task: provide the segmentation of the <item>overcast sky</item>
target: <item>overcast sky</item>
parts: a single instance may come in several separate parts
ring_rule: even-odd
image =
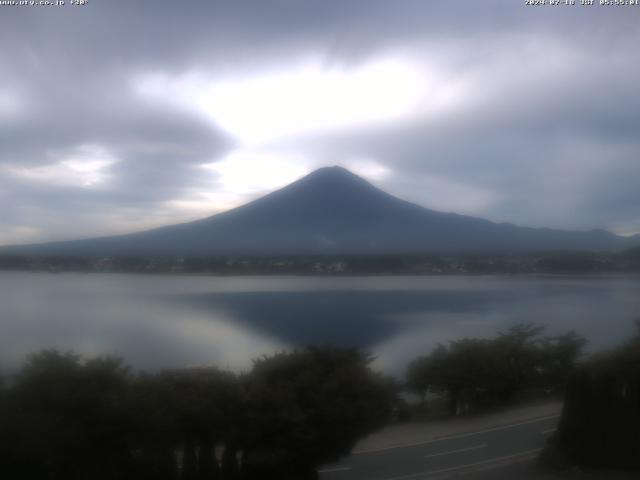
[[[527,225],[579,229],[606,228],[621,234],[640,233],[640,6],[524,6],[524,1],[328,0],[137,1],[91,0],[84,6],[0,6],[0,244],[75,238],[132,231],[204,217],[236,206],[286,184],[320,166],[341,164],[388,191],[427,207]]]

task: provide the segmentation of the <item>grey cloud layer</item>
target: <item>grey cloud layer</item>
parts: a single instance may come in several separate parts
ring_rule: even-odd
[[[501,221],[580,228],[605,227],[624,232],[640,231],[639,156],[640,95],[637,90],[640,78],[636,46],[640,39],[640,8],[568,7],[533,9],[512,1],[448,2],[365,0],[310,2],[290,1],[101,1],[80,8],[4,8],[0,17],[0,42],[5,46],[0,53],[0,200],[11,207],[0,212],[0,243],[90,235],[179,220],[165,205],[196,190],[216,189],[215,176],[204,177],[197,165],[218,160],[234,146],[234,141],[194,112],[143,100],[131,91],[131,79],[152,72],[174,75],[199,70],[214,74],[237,76],[289,64],[312,55],[325,57],[328,63],[356,64],[379,54],[401,50],[436,63],[448,79],[465,79],[473,86],[470,103],[442,117],[421,116],[386,125],[288,140],[314,164],[360,156],[373,159],[394,173],[379,185],[426,205],[450,206]],[[44,166],[85,144],[102,146],[118,161],[104,168],[110,180],[96,188],[38,183],[15,175],[15,168]],[[486,204],[478,204],[472,192],[486,192]],[[25,227],[40,229],[27,237]],[[458,198],[467,186],[468,200]]]

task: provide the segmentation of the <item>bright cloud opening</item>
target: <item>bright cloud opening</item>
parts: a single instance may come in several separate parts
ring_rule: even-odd
[[[432,86],[433,81],[415,64],[403,59],[384,59],[354,69],[342,68],[329,68],[317,62],[299,67],[244,79],[220,80],[206,78],[201,75],[187,75],[177,79],[159,75],[149,75],[137,79],[133,88],[142,96],[171,101],[196,109],[245,144],[256,145],[287,138],[306,132],[333,130],[391,120],[410,114],[418,108],[421,100]]]
[[[418,70],[407,63],[398,61],[385,61],[365,66],[355,71],[341,70],[324,70],[317,66],[308,66],[297,71],[280,73],[243,81],[214,84],[201,97],[201,107],[223,128],[248,143],[260,143],[310,131],[340,129],[346,127],[389,120],[409,113],[415,108],[423,90],[425,81]]]
[[[185,215],[194,219],[232,209],[250,201],[256,197],[284,186],[309,173],[311,169],[306,164],[306,159],[293,153],[256,150],[248,148],[233,151],[220,161],[204,164],[197,167],[202,170],[205,175],[211,175],[210,183],[216,188],[202,189],[193,189],[182,198],[173,199],[166,202],[165,206],[178,214],[177,218],[184,219]]]
[[[305,164],[305,159],[294,154],[279,152],[267,152],[249,149],[239,149],[229,154],[221,161],[201,166],[206,170],[216,173],[216,180],[220,185],[219,191],[237,194],[241,196],[267,192],[276,189],[292,182],[310,172],[309,168]]]
[[[358,175],[373,181],[383,180],[388,178],[393,173],[389,168],[374,160],[363,158],[353,158],[344,162],[344,166]]]

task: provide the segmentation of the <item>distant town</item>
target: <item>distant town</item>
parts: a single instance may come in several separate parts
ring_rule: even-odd
[[[203,274],[222,275],[429,275],[452,274],[587,274],[610,273],[640,273],[640,252],[633,250],[621,253],[548,253],[521,255],[486,255],[324,255],[258,256],[219,256],[191,258],[183,257],[154,257],[132,256],[94,257],[0,255],[0,270],[11,270],[39,272],[90,272]]]

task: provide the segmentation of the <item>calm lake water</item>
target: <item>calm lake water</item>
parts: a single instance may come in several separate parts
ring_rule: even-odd
[[[102,274],[52,274],[0,272],[0,368],[11,371],[28,353],[46,347],[72,349],[85,355],[112,354],[123,356],[129,364],[144,370],[191,365],[213,364],[238,370],[249,367],[251,359],[266,353],[312,344],[333,344],[366,348],[377,356],[376,366],[389,373],[400,374],[409,360],[428,351],[438,343],[466,336],[488,336],[520,321],[547,324],[550,335],[573,329],[588,337],[592,350],[610,347],[633,333],[633,320],[640,317],[640,276],[438,276],[402,277],[224,277]]]

